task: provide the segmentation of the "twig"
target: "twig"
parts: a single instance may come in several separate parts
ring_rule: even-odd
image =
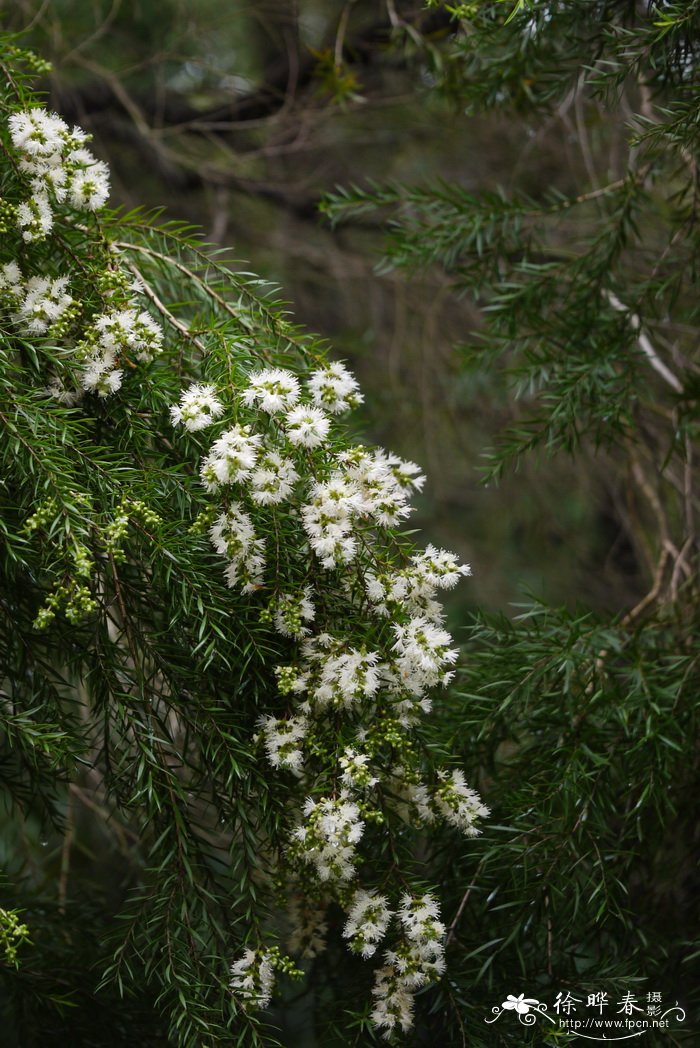
[[[618,311],[627,313],[632,327],[637,333],[639,347],[647,358],[651,365],[675,392],[679,393],[683,392],[683,385],[677,377],[659,357],[647,335],[641,329],[641,322],[639,316],[628,309],[617,297],[613,292],[607,291],[605,294],[611,306]]]
[[[161,313],[183,336],[194,344],[204,355],[208,355],[208,349],[188,328],[188,327],[175,317],[160,299],[148,283],[135,265],[131,262],[127,262],[127,267],[143,286],[143,291]]]

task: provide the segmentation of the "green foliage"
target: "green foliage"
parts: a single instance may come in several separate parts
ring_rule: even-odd
[[[507,991],[552,1002],[560,990],[583,997],[604,987],[611,995],[664,988],[667,1000],[691,1004],[697,982],[697,922],[689,919],[698,863],[695,825],[686,801],[697,788],[697,390],[698,361],[696,180],[699,5],[587,3],[517,4],[507,18],[501,3],[443,5],[455,15],[454,32],[437,65],[426,47],[422,62],[440,77],[438,87],[467,113],[525,122],[529,138],[505,189],[469,191],[457,182],[345,186],[326,196],[321,210],[335,223],[382,219],[387,234],[380,272],[439,267],[457,297],[469,295],[480,308],[481,329],[457,351],[466,382],[499,404],[505,389],[513,405],[512,417],[487,456],[484,478],[495,481],[539,451],[569,457],[573,470],[589,470],[592,456],[603,459],[624,535],[645,569],[649,590],[633,607],[616,605],[608,619],[576,607],[523,606],[513,620],[481,616],[467,629],[466,669],[442,720],[446,746],[460,745],[466,765],[481,767],[481,786],[494,805],[494,821],[467,858],[454,861],[448,842],[430,853],[443,874],[458,919],[448,934],[455,963],[428,1022],[432,1037],[478,1046],[558,1042],[541,1021],[531,1029],[483,1022]],[[536,147],[558,123],[579,149],[578,180],[532,186]],[[674,1032],[680,1043],[692,1043],[697,1031]],[[644,1035],[665,1045],[665,1033]]]
[[[339,416],[362,401],[354,378],[340,365],[328,366],[321,342],[295,327],[271,287],[205,246],[196,230],[138,212],[104,212],[108,169],[85,148],[85,136],[42,108],[15,67],[32,60],[14,50],[4,68],[2,186],[7,222],[0,273],[2,468],[2,760],[0,776],[10,824],[23,846],[7,869],[31,900],[26,909],[43,965],[51,964],[41,920],[89,955],[90,983],[97,1000],[130,997],[135,1007],[118,1036],[129,1037],[150,1006],[163,1019],[156,1035],[178,1045],[275,1043],[258,1015],[270,1002],[276,972],[287,980],[304,974],[278,943],[295,937],[302,957],[310,921],[313,957],[324,948],[326,910],[334,912],[335,974],[345,969],[342,924],[369,890],[394,921],[390,942],[401,961],[385,964],[372,1026],[409,1029],[413,990],[435,981],[443,968],[439,907],[422,876],[405,877],[417,836],[410,826],[444,818],[470,835],[486,810],[458,773],[437,765],[414,736],[415,722],[456,657],[433,595],[470,572],[445,551],[418,552],[395,527],[408,514],[408,494],[423,484],[417,465],[352,443]],[[47,994],[47,971],[6,978],[8,1024],[32,1041],[51,1010],[82,1009],[64,1020],[94,1042],[78,985]],[[94,881],[84,807],[112,827],[121,873],[115,885]],[[27,819],[60,838],[56,900],[43,882],[45,864],[25,860]],[[70,930],[104,907],[97,937]],[[201,429],[229,424],[214,443]],[[42,1001],[32,1020],[26,1001],[31,995]],[[400,1005],[377,1010],[393,993]]]

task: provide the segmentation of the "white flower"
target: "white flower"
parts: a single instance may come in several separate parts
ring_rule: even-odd
[[[278,719],[267,714],[258,721],[262,732],[266,754],[271,765],[276,768],[285,768],[297,774],[301,773],[303,766],[303,753],[298,744],[304,739],[308,731],[308,719],[303,716]]]
[[[22,293],[22,275],[18,265],[14,261],[3,265],[0,269],[0,290],[4,291],[14,297],[19,297]]]
[[[424,478],[415,465],[388,454],[381,449],[367,450],[361,444],[339,454],[340,461],[346,464],[348,477],[360,492],[364,503],[364,512],[370,515],[380,524],[386,526],[395,526],[411,512],[408,499],[413,490],[421,488]]]
[[[109,169],[105,163],[98,160],[86,149],[77,149],[70,152],[67,157],[67,164],[74,168],[69,180],[68,189],[70,203],[76,208],[94,211],[104,206],[109,196]]]
[[[309,797],[305,803],[303,811],[307,824],[298,827],[293,834],[292,852],[303,862],[314,865],[319,880],[345,882],[353,876],[355,846],[363,835],[364,823],[360,818],[359,806],[342,795],[337,799],[325,798],[316,803]]]
[[[397,639],[392,649],[399,653],[393,664],[403,688],[413,694],[420,695],[426,690],[446,680],[444,669],[445,665],[456,661],[459,652],[450,648],[453,639],[448,632],[441,629],[424,617],[417,617],[409,620],[406,625],[394,624],[393,629]]]
[[[372,993],[375,998],[375,1005],[371,1015],[372,1021],[376,1027],[386,1029],[385,1037],[389,1038],[395,1027],[399,1025],[403,1032],[407,1032],[413,1024],[414,997],[402,983],[394,967],[388,965],[375,970],[375,981]]]
[[[67,277],[55,278],[33,276],[25,284],[23,300],[13,318],[28,334],[41,334],[46,332],[72,304],[73,299],[65,290],[69,282]]]
[[[370,958],[376,951],[377,945],[384,937],[392,916],[387,899],[375,891],[367,892],[360,888],[352,898],[346,923],[342,935],[350,940],[350,945],[353,952],[360,953],[363,958]]]
[[[357,381],[341,362],[334,362],[319,370],[312,373],[308,381],[308,386],[315,404],[319,407],[333,414],[338,414],[356,407],[364,400]]]
[[[290,637],[302,637],[310,631],[303,623],[312,621],[315,617],[315,608],[311,599],[312,589],[311,585],[306,585],[301,593],[295,594],[280,594],[276,601],[275,626],[282,635]]]
[[[438,810],[448,822],[464,832],[466,836],[476,836],[481,832],[476,823],[478,819],[487,817],[490,813],[489,808],[484,805],[476,791],[467,786],[463,772],[455,769],[450,775],[444,771],[437,773],[441,783],[436,792],[434,799]]]
[[[85,358],[83,368],[78,380],[87,392],[94,392],[103,398],[117,392],[121,387],[123,376],[123,371],[115,367],[115,357],[112,352],[90,354]]]
[[[353,535],[354,519],[363,510],[364,504],[360,493],[354,484],[340,473],[334,473],[328,482],[315,484],[310,493],[311,501],[302,507],[301,513],[303,525],[309,537],[311,546],[321,560],[323,566],[329,568],[352,559],[355,553],[356,545]]]
[[[294,375],[284,369],[266,369],[251,375],[249,380],[250,384],[241,396],[246,405],[251,406],[257,403],[260,409],[271,414],[287,410],[295,405],[299,398],[300,393],[298,380]]]
[[[379,657],[377,652],[367,652],[351,648],[345,649],[339,645],[334,645],[334,650],[319,659],[318,682],[311,694],[312,699],[321,706],[330,704],[336,706],[349,708],[364,699],[372,698],[379,688],[380,676],[378,663]]]
[[[16,149],[32,159],[50,158],[60,154],[64,147],[65,141],[69,133],[68,125],[56,114],[51,114],[41,107],[23,112],[12,114],[8,121],[12,141]]]
[[[77,127],[70,131],[61,117],[38,108],[12,115],[8,120],[12,142],[19,154],[19,168],[31,180],[32,196],[18,206],[18,222],[26,241],[41,239],[50,231],[53,222],[49,198],[50,193],[58,204],[68,200],[74,208],[95,210],[103,206],[109,194],[109,171],[107,165],[95,158],[84,146],[87,135]]]
[[[265,563],[265,540],[256,538],[251,518],[237,503],[233,503],[226,512],[219,517],[210,530],[210,538],[217,552],[228,558],[229,563],[224,573],[229,586],[241,585],[244,593],[254,592],[262,586]]]
[[[343,770],[341,780],[346,786],[365,789],[375,785],[379,782],[378,777],[371,774],[368,766],[370,758],[367,754],[359,753],[351,747],[347,747],[340,759],[340,766]]]
[[[133,353],[138,360],[147,362],[153,359],[162,349],[162,330],[147,312],[137,313],[135,309],[127,309],[103,314],[94,318],[92,324],[99,345],[104,349],[118,354],[125,353]]]
[[[17,208],[17,223],[22,232],[23,239],[27,242],[42,239],[47,236],[53,227],[53,215],[48,196],[43,192],[36,192],[28,200],[19,204]]]
[[[284,420],[284,424],[288,439],[292,444],[305,447],[312,448],[319,446],[326,440],[330,429],[330,419],[317,407],[302,405],[295,408],[287,414]]]
[[[214,386],[194,384],[181,395],[179,406],[171,406],[170,411],[171,418],[174,425],[182,423],[188,431],[193,432],[200,430],[212,424],[224,412],[224,406],[217,396]]]
[[[242,1006],[264,1009],[270,1002],[274,988],[274,968],[268,951],[246,949],[241,958],[232,965],[231,971],[230,990],[240,999]]]
[[[251,433],[249,428],[238,424],[222,434],[220,438],[213,444],[209,454],[204,460],[201,467],[201,477],[208,491],[215,491],[220,485],[240,482],[249,479],[256,464],[258,452],[262,439],[260,435]]]
[[[254,501],[262,505],[271,505],[280,503],[289,497],[293,490],[295,482],[299,479],[299,475],[292,461],[275,451],[268,451],[259,458],[251,477],[251,495]]]

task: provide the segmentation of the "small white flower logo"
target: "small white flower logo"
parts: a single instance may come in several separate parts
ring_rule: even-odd
[[[527,1014],[532,1006],[537,1006],[540,1002],[535,999],[525,998],[525,994],[521,994],[517,997],[509,994],[501,1006],[505,1010],[513,1010],[520,1014]]]

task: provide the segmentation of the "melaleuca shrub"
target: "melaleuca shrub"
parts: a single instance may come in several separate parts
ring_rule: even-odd
[[[5,666],[14,704],[27,718],[4,726],[25,750],[24,777],[70,782],[90,771],[107,804],[142,833],[143,886],[127,907],[108,976],[128,983],[135,958],[158,987],[176,1041],[193,1044],[215,1021],[248,1033],[275,993],[276,972],[301,974],[292,958],[308,959],[324,952],[332,908],[344,913],[338,940],[375,967],[370,1021],[388,1036],[411,1028],[414,992],[440,978],[445,969],[445,932],[437,896],[401,864],[419,830],[442,821],[471,837],[488,811],[459,768],[436,766],[428,747],[431,704],[451,678],[457,655],[438,597],[471,572],[445,549],[413,547],[399,530],[425,480],[417,466],[383,449],[353,442],[344,417],[363,401],[356,379],[315,340],[294,328],[262,283],[219,262],[188,230],[106,210],[109,171],[88,149],[87,136],[41,106],[19,77],[10,77],[2,103],[2,258],[0,269],[5,556],[3,569],[14,626]],[[21,670],[15,644],[35,653],[32,671]],[[31,675],[43,681],[39,705],[32,707]]]

